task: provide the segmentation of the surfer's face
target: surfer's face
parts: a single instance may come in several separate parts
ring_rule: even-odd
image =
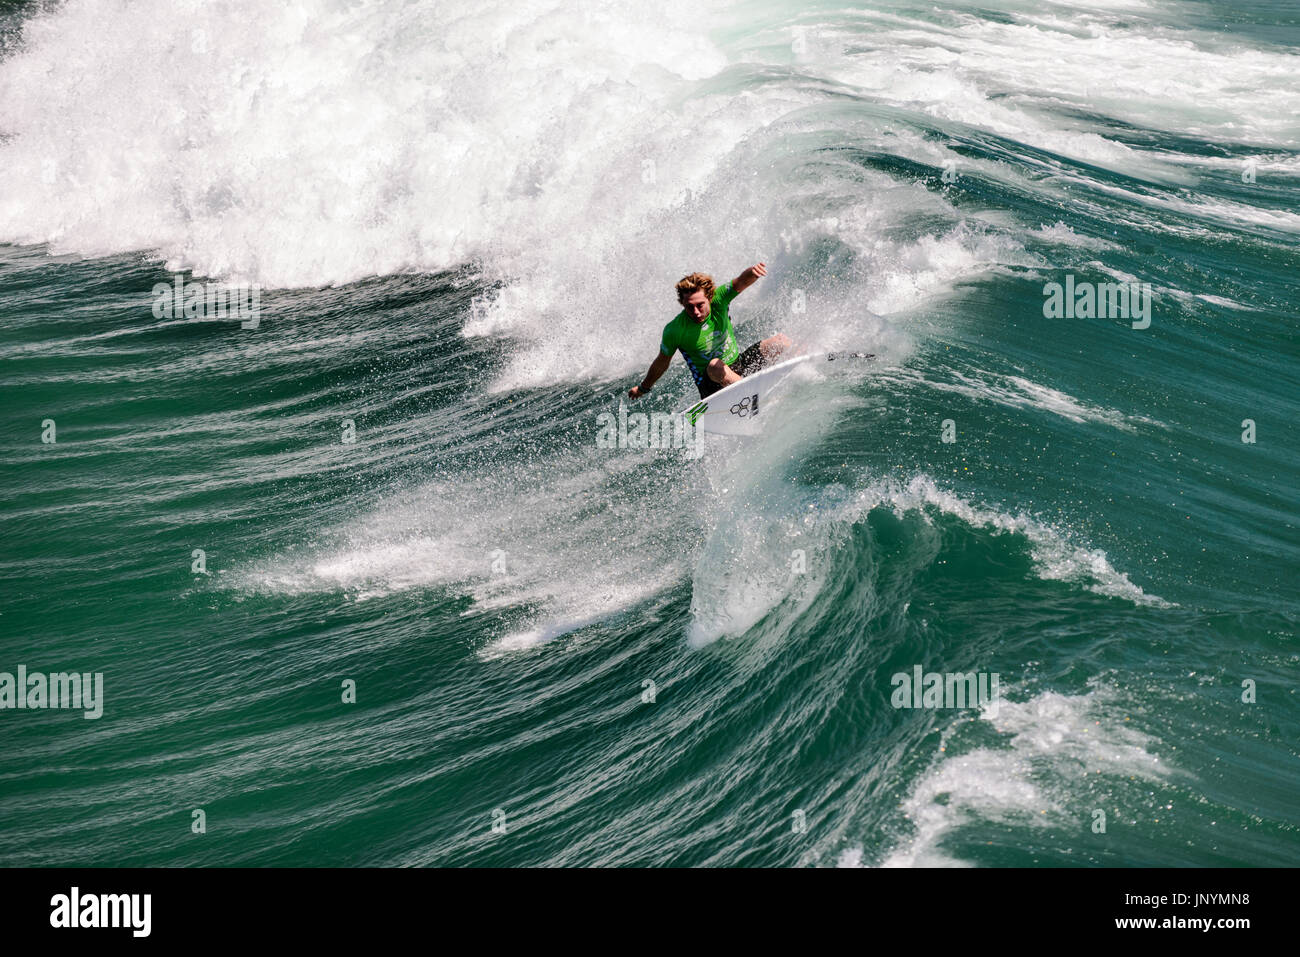
[[[682,302],[688,314],[697,322],[701,322],[708,317],[710,310],[710,303],[702,290],[697,290]]]

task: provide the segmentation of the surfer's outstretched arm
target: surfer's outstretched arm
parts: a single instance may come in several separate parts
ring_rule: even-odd
[[[657,380],[670,367],[672,356],[660,352],[650,366],[646,376],[640,386],[632,388],[628,393],[629,397],[635,399],[649,392]]]
[[[745,270],[732,281],[733,292],[738,295],[752,284],[758,279],[766,275],[766,270],[765,263],[761,262]]]

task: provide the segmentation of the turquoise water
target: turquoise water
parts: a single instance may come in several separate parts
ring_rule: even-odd
[[[8,13],[0,63],[0,369],[4,504],[0,511],[0,672],[102,672],[104,712],[0,709],[0,862],[9,865],[1293,865],[1300,863],[1298,651],[1300,347],[1293,332],[1300,259],[1300,35],[1288,4],[689,5],[647,14],[634,4],[305,4],[305,15],[260,4],[66,3]],[[686,271],[729,278],[761,259],[770,273],[732,306],[741,346],[780,329],[816,350],[869,348],[870,366],[808,374],[769,405],[760,439],[709,438],[704,455],[597,447],[598,419],[645,373]],[[261,286],[259,325],[154,316],[154,286],[176,277]],[[914,670],[999,675],[996,708],[894,708],[894,676]],[[1045,286],[1069,282],[1150,284],[1150,326],[1126,317],[1047,318]],[[638,410],[672,412],[694,397],[678,361]]]

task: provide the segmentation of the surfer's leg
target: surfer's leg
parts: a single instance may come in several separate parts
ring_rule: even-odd
[[[763,367],[766,360],[760,348],[761,343],[756,342],[745,349],[731,366],[732,370],[743,377],[752,373]]]
[[[779,333],[761,341],[758,345],[765,359],[772,359],[778,357],[793,345],[792,339]]]
[[[742,377],[757,371],[779,356],[792,345],[792,341],[781,333],[754,343],[742,352],[731,368]]]
[[[708,364],[706,371],[709,378],[721,386],[726,386],[740,381],[742,377],[725,364],[718,358],[713,358]]]

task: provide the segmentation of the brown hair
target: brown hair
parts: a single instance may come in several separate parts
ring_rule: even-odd
[[[694,272],[682,278],[676,285],[678,302],[684,304],[686,300],[697,291],[703,291],[707,300],[712,301],[715,289],[714,282],[708,274]]]

